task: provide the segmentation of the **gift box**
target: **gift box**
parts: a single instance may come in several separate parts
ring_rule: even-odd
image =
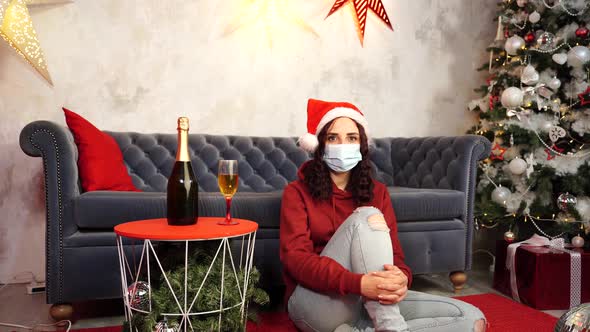
[[[546,246],[531,246],[523,244],[516,249],[515,258],[515,272],[518,294],[522,303],[541,310],[570,309],[570,254],[559,249]],[[497,244],[493,287],[502,293],[512,297],[510,282],[510,272],[506,266],[507,250],[509,243],[501,239]],[[590,302],[590,251],[579,248],[567,248],[573,251],[579,252],[581,256],[581,303]]]

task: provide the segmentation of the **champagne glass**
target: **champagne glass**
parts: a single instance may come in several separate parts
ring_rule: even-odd
[[[223,225],[235,225],[239,223],[231,219],[230,211],[232,196],[236,193],[238,186],[238,164],[237,160],[220,160],[218,166],[218,183],[220,191],[224,196],[226,201],[226,218],[222,221],[218,222],[218,224]]]

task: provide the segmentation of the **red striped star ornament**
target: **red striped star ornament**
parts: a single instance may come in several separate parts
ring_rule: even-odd
[[[331,15],[346,4],[352,2],[356,16],[356,21],[357,29],[361,45],[362,46],[364,42],[364,37],[366,24],[367,14],[370,8],[386,25],[388,27],[393,31],[392,26],[381,0],[336,0],[326,18]]]

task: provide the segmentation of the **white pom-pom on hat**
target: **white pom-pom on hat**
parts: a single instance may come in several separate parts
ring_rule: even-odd
[[[308,133],[306,133],[300,137],[298,141],[299,146],[304,150],[308,152],[314,152],[317,148],[319,144],[317,137],[315,135]]]

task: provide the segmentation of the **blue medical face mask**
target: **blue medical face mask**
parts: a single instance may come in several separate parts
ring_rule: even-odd
[[[323,159],[326,164],[335,172],[345,172],[349,171],[353,168],[362,160],[362,156],[360,150],[360,144],[326,144]]]

